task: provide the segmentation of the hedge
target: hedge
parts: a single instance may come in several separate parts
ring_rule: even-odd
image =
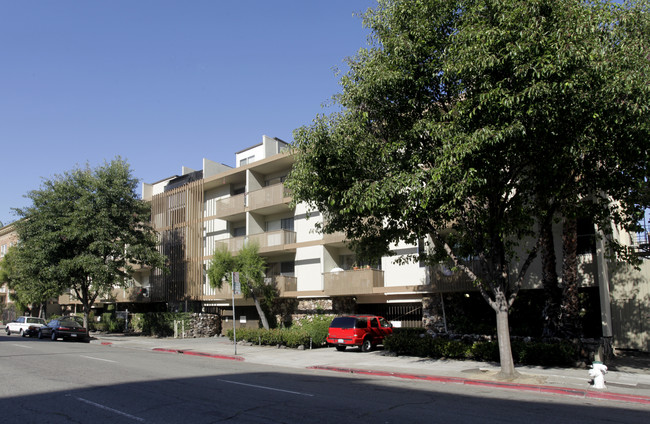
[[[435,358],[463,359],[487,362],[499,362],[499,350],[497,341],[476,341],[472,342],[439,337],[435,338],[425,333],[420,329],[398,331],[384,339],[384,350],[400,355]],[[579,361],[579,349],[572,343],[565,341],[552,342],[513,340],[511,344],[513,359],[516,363],[528,365],[557,366],[569,366]]]
[[[190,324],[191,314],[183,312],[182,313],[166,312],[152,312],[148,313],[139,313],[134,316],[130,323],[134,331],[140,332],[144,335],[163,337],[174,336],[174,322],[179,320],[179,332],[182,327],[182,323],[184,323],[186,329],[190,329]]]

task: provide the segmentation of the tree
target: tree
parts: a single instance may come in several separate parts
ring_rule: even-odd
[[[334,97],[342,111],[316,118],[311,126],[299,128],[294,134],[297,159],[288,182],[296,202],[304,201],[323,213],[324,232],[344,231],[354,248],[371,257],[386,253],[393,242],[404,241],[414,243],[426,237],[434,244],[430,259],[445,257],[469,275],[496,315],[502,378],[516,376],[510,345],[508,313],[541,243],[540,230],[544,219],[554,214],[539,214],[539,206],[561,195],[560,204],[576,205],[576,191],[565,192],[543,183],[577,170],[574,180],[601,177],[598,183],[582,180],[579,195],[597,195],[604,202],[629,188],[630,180],[608,176],[608,185],[600,172],[614,170],[623,158],[645,146],[637,135],[647,134],[647,120],[627,129],[609,120],[600,126],[593,113],[618,108],[626,125],[647,114],[646,89],[634,79],[635,107],[622,107],[619,99],[608,101],[606,92],[620,88],[613,82],[598,89],[598,111],[591,107],[586,88],[570,96],[570,106],[579,107],[582,118],[592,117],[580,137],[568,137],[565,130],[560,137],[551,138],[554,128],[569,128],[576,113],[565,119],[564,97],[553,98],[574,84],[585,83],[602,67],[601,60],[613,60],[619,53],[590,58],[602,45],[615,20],[603,21],[609,8],[575,1],[393,1],[385,0],[364,15],[364,24],[372,30],[372,44],[348,61],[350,70],[341,80],[342,92]],[[632,139],[634,145],[613,156],[612,142]],[[563,49],[571,32],[582,34],[576,49]],[[647,169],[637,160],[622,173],[632,172],[635,177]],[[612,215],[623,216],[635,212],[630,201]],[[464,258],[478,258],[482,272],[475,273]],[[609,161],[606,168],[584,169],[593,160]],[[555,160],[553,151],[563,153]]]
[[[10,290],[15,291],[11,295],[12,299],[16,304],[19,309],[24,309],[30,306],[38,305],[39,310],[38,316],[42,315],[44,306],[48,300],[58,295],[57,289],[40,279],[39,273],[43,265],[41,259],[36,251],[27,251],[19,244],[10,248],[0,264],[0,283],[7,283]]]
[[[545,334],[572,333],[568,328],[575,328],[577,299],[576,227],[578,218],[593,220],[605,235],[610,235],[614,227],[634,232],[648,198],[644,192],[648,155],[648,90],[647,79],[648,23],[647,4],[623,7],[600,3],[534,1],[525,5],[509,1],[480,2],[474,13],[468,13],[460,39],[449,52],[455,59],[449,69],[464,75],[469,94],[463,105],[486,114],[491,119],[519,124],[525,132],[522,136],[533,142],[527,143],[530,155],[536,163],[527,179],[530,192],[535,201],[542,246],[542,279],[547,297]],[[562,287],[558,283],[552,225],[556,220],[563,223]],[[610,251],[626,261],[634,262],[635,256],[612,238],[608,238]]]
[[[88,167],[78,168],[44,181],[40,189],[29,192],[27,197],[32,200],[32,206],[15,211],[23,218],[15,223],[19,239],[16,252],[16,273],[27,275],[26,279],[16,278],[18,291],[41,290],[49,295],[59,295],[69,289],[81,303],[84,314],[84,324],[88,325],[88,316],[95,301],[101,295],[109,295],[113,288],[125,286],[127,278],[132,275],[134,264],[164,268],[164,257],[156,249],[157,243],[155,231],[148,225],[150,209],[147,203],[138,199],[135,191],[139,182],[132,177],[129,165],[119,157],[109,163],[105,163],[93,170]]]
[[[231,252],[224,246],[216,249],[207,272],[211,286],[220,289],[224,281],[228,281],[232,286],[232,273],[237,271],[240,275],[240,280],[242,292],[245,298],[252,298],[264,328],[268,330],[270,327],[260,299],[271,300],[273,296],[273,288],[264,282],[264,278],[266,267],[265,260],[258,253],[258,247],[254,244],[247,244],[238,252],[237,256],[232,256]]]

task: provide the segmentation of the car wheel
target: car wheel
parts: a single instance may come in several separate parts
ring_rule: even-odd
[[[54,331],[52,331],[51,335],[51,339],[52,341],[56,341],[57,339],[56,332]]]
[[[339,351],[345,351],[346,347],[347,346],[336,346],[336,350]]]
[[[22,328],[19,332],[20,336],[22,337],[26,337],[26,336],[23,329]]]
[[[9,327],[6,327],[6,331],[7,335],[11,335],[11,331],[10,331]]]
[[[43,337],[43,335],[41,331],[39,329],[38,334],[38,339],[42,339]]]
[[[371,351],[373,346],[372,345],[371,341],[369,338],[365,338],[361,346],[362,353],[363,352],[367,352]]]

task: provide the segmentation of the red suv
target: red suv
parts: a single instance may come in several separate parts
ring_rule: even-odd
[[[377,344],[382,344],[385,336],[393,333],[392,324],[382,317],[371,315],[348,315],[334,318],[329,327],[327,343],[336,347],[337,351],[343,351],[348,346],[360,346],[362,351],[366,352],[372,350]]]

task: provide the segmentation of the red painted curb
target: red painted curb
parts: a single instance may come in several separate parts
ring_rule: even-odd
[[[170,353],[183,353],[183,351],[181,350],[172,349],[162,348],[152,348],[151,351]]]
[[[470,379],[459,377],[452,377],[421,375],[380,371],[344,368],[325,366],[312,366],[307,369],[324,370],[338,372],[380,376],[387,376],[408,379],[470,385],[515,390],[522,390],[542,393],[555,394],[596,399],[619,401],[646,404],[650,404],[650,397],[636,395],[632,395],[604,392],[595,392],[590,390],[574,389],[569,388],[538,385],[523,384]]]
[[[207,357],[218,359],[223,359],[239,361],[244,361],[244,358],[239,356],[223,355],[206,353],[202,352],[186,351],[182,351],[178,353],[182,353],[188,355]]]
[[[101,345],[111,345],[114,343],[110,342],[101,342]]]
[[[152,351],[182,354],[196,356],[207,357],[217,359],[222,359],[240,361],[244,361],[244,358],[239,356],[223,355],[192,351],[188,350],[181,350],[162,348],[153,348]]]

